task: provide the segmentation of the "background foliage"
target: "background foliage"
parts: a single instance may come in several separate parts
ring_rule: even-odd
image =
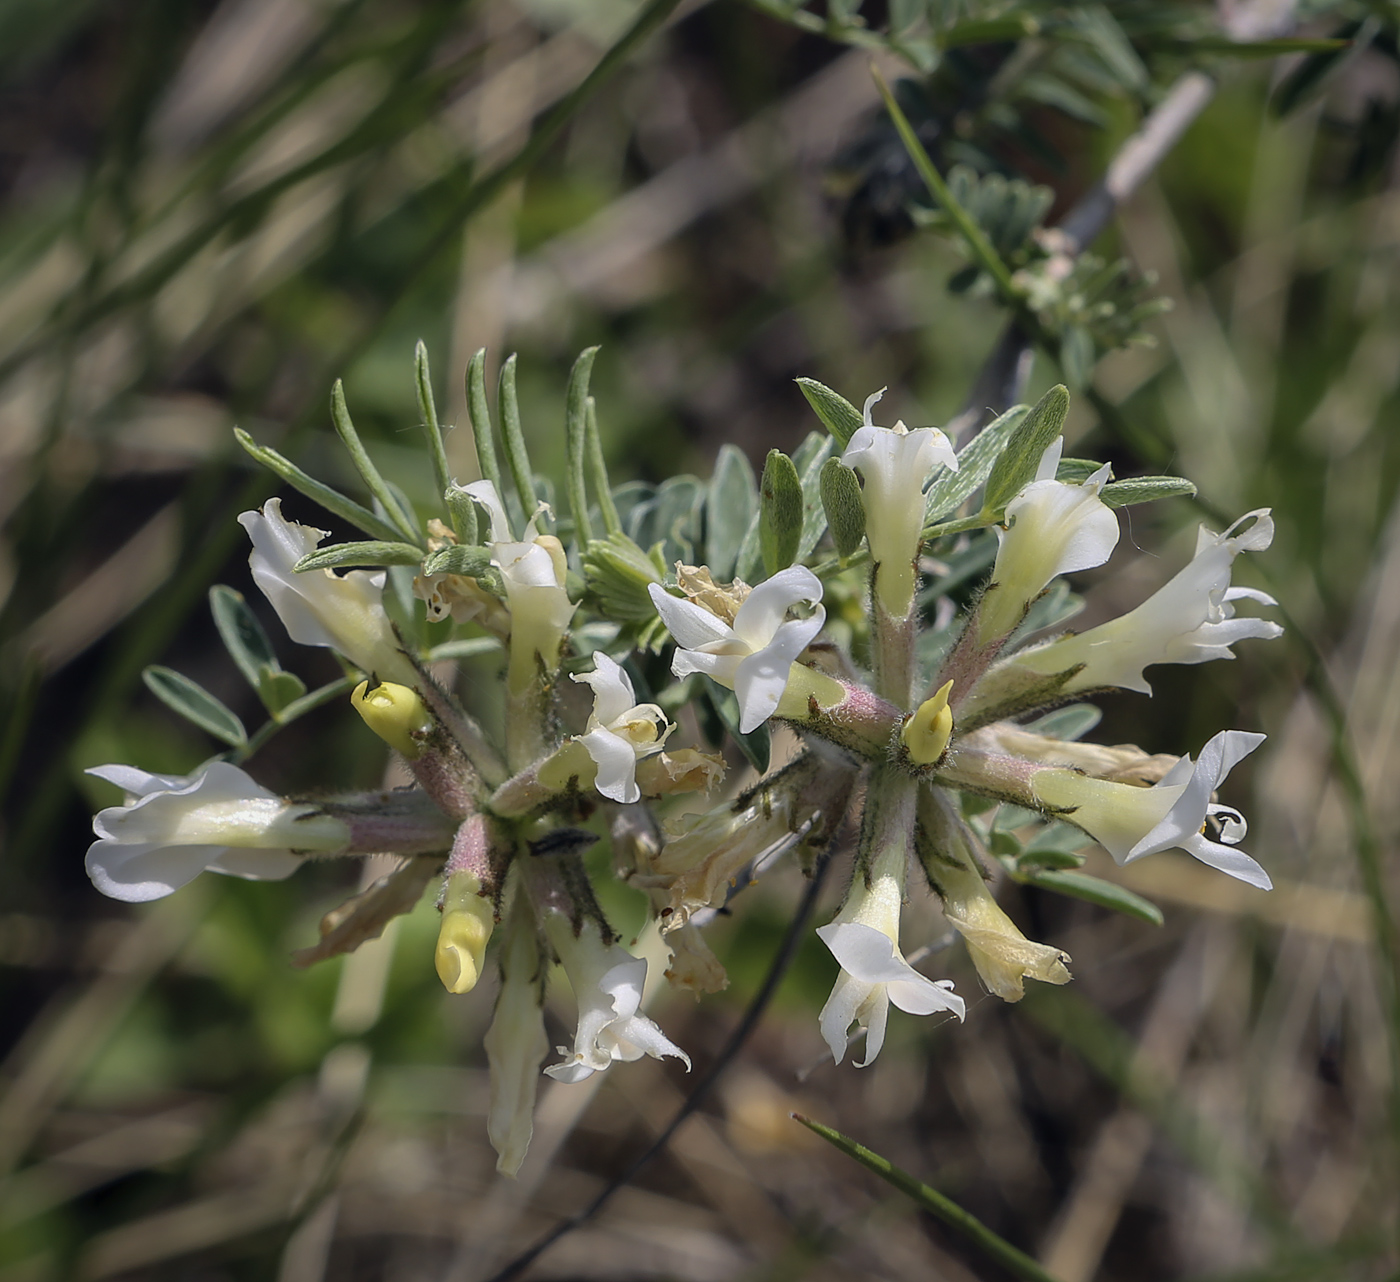
[[[1008,885],[1008,910],[1074,956],[1076,982],[1009,1007],[983,997],[960,1028],[902,1023],[870,1071],[821,1067],[815,1018],[834,968],[809,935],[751,1043],[647,1175],[535,1265],[536,1277],[996,1277],[995,1266],[787,1118],[792,1107],[831,1123],[952,1196],[1063,1279],[1390,1277],[1395,1269],[1395,1041],[1372,855],[1395,853],[1400,539],[1395,522],[1400,327],[1395,14],[1384,4],[1309,4],[1253,38],[1344,38],[1346,45],[1228,47],[1246,9],[1195,4],[711,3],[189,1],[11,3],[0,8],[0,664],[5,1046],[0,1078],[0,1278],[485,1277],[624,1167],[675,1112],[685,1075],[649,1061],[546,1094],[534,1150],[517,1186],[497,1183],[483,1133],[485,1002],[449,999],[431,975],[431,908],[347,961],[298,972],[287,961],[344,886],[344,869],[312,867],[278,890],[211,878],[141,912],[102,901],[81,873],[90,809],[114,798],[80,770],[113,759],[184,772],[213,749],[140,684],[152,661],[189,673],[248,720],[257,704],[220,646],[204,597],[214,580],[254,595],[234,514],[271,492],[231,438],[234,423],[324,477],[355,485],[325,426],[334,376],[390,478],[420,499],[412,345],[427,340],[443,422],[464,420],[463,372],[473,350],[518,351],[522,413],[537,467],[562,473],[563,386],[577,350],[601,342],[592,383],[613,477],[708,473],[720,445],[791,451],[817,423],[793,378],[810,374],[854,400],[887,383],[890,409],[914,425],[954,420],[1005,320],[997,279],[925,192],[869,77],[873,57],[931,154],[1030,306],[1043,346],[1026,397],[1062,378],[1076,386],[1070,452],[1111,458],[1120,477],[1166,468],[1194,478],[1210,514],[1274,505],[1280,535],[1251,572],[1289,611],[1290,639],[1229,664],[1159,672],[1156,698],[1106,701],[1107,738],[1181,753],[1224,723],[1271,733],[1253,771],[1252,845],[1280,886],[1267,898],[1182,865],[1101,872],[1165,905],[1162,928]],[[1219,89],[1070,277],[1048,271],[1062,244],[1033,230],[1072,209],[1171,85],[1202,70]],[[701,1006],[662,994],[666,1030],[706,1068],[765,975],[801,883],[780,872],[718,936],[734,986]],[[288,792],[381,781],[383,747],[338,704],[280,734],[253,763],[260,778]],[[1200,511],[1180,499],[1134,512],[1135,559],[1120,556],[1092,587],[1087,623],[1132,606],[1187,558]],[[1336,774],[1327,691],[1347,710],[1358,772]],[[655,21],[618,58],[606,54],[637,13]],[[337,675],[332,660],[299,656],[309,686]],[[954,949],[947,970],[971,994],[976,977]],[[464,433],[448,438],[454,470],[469,473]],[[468,668],[468,688],[489,700],[489,668]],[[288,513],[320,525],[326,516],[292,495]]]

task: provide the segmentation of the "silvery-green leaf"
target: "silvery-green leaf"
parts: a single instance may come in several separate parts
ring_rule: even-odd
[[[844,449],[855,431],[863,425],[863,414],[842,396],[813,379],[800,377],[796,381],[813,410],[839,444]]]
[[[859,481],[854,471],[845,465],[836,457],[827,458],[821,472],[821,497],[838,555],[843,560],[852,555],[860,546],[865,536],[865,514]]]
[[[293,673],[264,665],[260,671],[256,689],[265,707],[276,718],[290,705],[305,695],[306,689],[303,681]]]
[[[742,451],[732,444],[725,444],[720,449],[706,499],[706,561],[715,582],[726,582],[733,578],[739,550],[750,523],[758,508],[758,489],[751,465]]]
[[[1129,479],[1108,484],[1100,493],[1101,500],[1110,507],[1116,508],[1168,498],[1183,497],[1194,497],[1198,488],[1186,479],[1167,476],[1152,476]]]
[[[230,587],[221,584],[211,587],[209,594],[210,608],[219,634],[228,652],[249,684],[256,688],[260,686],[262,669],[281,670],[274,650],[263,628],[242,594]]]
[[[925,527],[931,526],[955,511],[987,480],[1008,440],[1030,413],[1028,406],[1015,406],[1000,416],[970,440],[958,453],[959,471],[953,472],[946,468],[940,470],[926,497]]]
[[[995,462],[987,479],[982,511],[995,514],[1003,511],[1006,505],[1035,475],[1045,450],[1061,435],[1069,406],[1069,393],[1063,385],[1056,385],[1043,396],[1015,428]]]
[[[803,494],[801,481],[793,460],[777,449],[769,451],[760,483],[760,518],[759,535],[765,572],[768,577],[793,564],[800,546],[803,524]]]
[[[1016,879],[1037,886],[1086,901],[1161,926],[1164,920],[1161,910],[1149,901],[1118,885],[1080,872],[1047,869],[1018,872]]]
[[[143,682],[152,693],[174,711],[222,741],[236,748],[244,746],[248,741],[246,731],[240,719],[220,701],[193,680],[174,670],[160,665],[150,665],[142,673]]]
[[[381,567],[393,565],[418,565],[423,558],[423,550],[415,545],[398,542],[373,540],[331,545],[316,549],[299,559],[292,569],[298,573],[338,567]]]

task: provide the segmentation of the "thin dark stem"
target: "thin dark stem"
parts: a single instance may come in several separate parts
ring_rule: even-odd
[[[619,1190],[626,1186],[649,1162],[663,1150],[680,1126],[693,1114],[752,1034],[795,956],[825,880],[836,845],[845,829],[843,824],[820,858],[761,986],[709,1069],[701,1076],[673,1118],[649,1146],[624,1171],[612,1179],[587,1206],[558,1225],[488,1278],[486,1282],[511,1282],[560,1239],[591,1220]]]

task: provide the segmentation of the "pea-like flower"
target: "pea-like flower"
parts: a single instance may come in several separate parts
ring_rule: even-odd
[[[862,426],[853,434],[841,458],[844,465],[859,470],[863,479],[862,501],[866,519],[866,533],[873,561],[878,565],[876,592],[891,617],[902,618],[907,614],[913,599],[916,560],[921,541],[925,504],[923,490],[931,469],[940,464],[956,472],[959,464],[949,438],[938,428],[908,429],[901,420],[892,428],[877,427],[872,421],[872,408],[885,392],[883,388],[865,400]]]
[[[578,738],[597,767],[595,786],[600,794],[619,803],[634,803],[640,799],[641,792],[636,779],[637,762],[641,758],[660,752],[674,727],[668,725],[665,713],[655,704],[636,704],[634,689],[625,671],[605,653],[599,651],[594,654],[595,667],[592,672],[572,675],[573,680],[590,686],[594,692],[594,706],[586,732]]]
[[[1158,782],[1149,789],[1090,777],[1072,771],[1052,768],[1031,775],[1031,788],[1043,804],[1063,810],[1060,816],[1091,834],[1120,865],[1172,848],[1180,848],[1199,860],[1249,884],[1267,890],[1273,887],[1267,872],[1253,859],[1235,847],[1247,834],[1247,824],[1238,810],[1210,801],[1213,794],[1236,764],[1261,744],[1266,736],[1240,731],[1224,731],[1207,742],[1194,764],[1189,756],[1183,758]],[[1219,831],[1219,842],[1204,835],[1212,822]]]
[[[366,672],[411,688],[420,681],[382,605],[385,572],[351,571],[341,575],[329,569],[296,573],[292,567],[327,537],[327,532],[286,520],[281,513],[279,499],[268,499],[260,512],[244,512],[238,518],[254,544],[249,562],[255,582],[269,600],[293,641],[301,644],[334,648]]]
[[[1063,446],[1062,436],[1044,451],[1035,477],[1005,506],[1006,529],[998,529],[1000,544],[990,583],[978,611],[978,645],[988,645],[1010,633],[1020,624],[1028,607],[1055,577],[1099,566],[1111,556],[1120,535],[1116,514],[1098,497],[1111,473],[1107,464],[1080,484],[1055,480]]]
[[[1233,561],[1242,552],[1268,549],[1275,529],[1268,508],[1248,513],[1219,536],[1201,526],[1193,560],[1144,603],[1128,613],[1081,634],[1068,636],[1015,656],[1014,666],[1049,676],[1082,665],[1063,688],[1063,694],[1114,686],[1151,694],[1143,669],[1157,663],[1193,664],[1234,657],[1231,645],[1247,638],[1274,639],[1283,633],[1275,622],[1255,617],[1236,617],[1234,602],[1245,600],[1275,606],[1274,599],[1261,591],[1230,586]],[[1241,534],[1234,533],[1246,522],[1252,522]]]
[[[92,820],[97,839],[87,851],[86,869],[95,886],[106,895],[129,902],[145,902],[166,896],[207,870],[248,879],[280,880],[289,876],[303,863],[297,852],[331,853],[346,850],[352,838],[348,824],[313,805],[291,803],[262,787],[239,768],[218,760],[190,777],[155,775],[127,765],[104,765],[86,772],[123,788],[134,799],[127,805],[103,809]]]
[[[639,1012],[647,970],[647,960],[634,957],[617,943],[604,943],[598,923],[586,919],[576,934],[574,923],[563,913],[550,912],[545,915],[545,928],[565,969],[578,1004],[579,1018],[573,1050],[557,1048],[566,1061],[544,1069],[547,1075],[568,1083],[583,1081],[597,1071],[603,1071],[615,1060],[632,1061],[647,1053],[654,1058],[676,1057],[690,1067],[689,1057],[673,1044],[654,1022]]]
[[[739,702],[741,732],[748,733],[774,714],[803,715],[806,696],[788,690],[796,660],[818,634],[825,622],[821,581],[807,568],[795,566],[782,570],[753,589],[739,607],[731,625],[699,605],[670,596],[656,583],[648,589],[659,614],[678,644],[672,663],[673,674],[680,677],[699,672],[735,691]],[[785,620],[788,610],[799,603],[812,603],[816,609],[805,619]]]

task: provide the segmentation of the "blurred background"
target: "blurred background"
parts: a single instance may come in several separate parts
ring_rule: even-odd
[[[592,382],[613,479],[705,474],[726,441],[755,461],[819,426],[792,380],[809,374],[856,401],[887,384],[884,421],[945,424],[961,410],[1006,316],[968,280],[955,242],[907,210],[920,185],[878,108],[872,60],[891,78],[936,160],[1046,185],[1052,222],[1086,193],[1145,114],[1180,76],[1204,68],[1211,101],[1094,247],[1172,305],[1130,346],[1035,363],[1026,399],[1066,376],[1076,385],[1070,452],[1114,461],[1118,476],[1168,469],[1196,480],[1213,522],[1272,505],[1279,536],[1237,575],[1281,600],[1288,638],[1242,645],[1238,662],[1154,672],[1156,696],[1107,699],[1097,739],[1182,754],[1227,725],[1271,736],[1229,783],[1277,889],[1265,896],[1172,855],[1121,871],[1099,856],[1088,867],[1161,903],[1162,927],[1011,885],[1002,900],[1027,933],[1071,953],[1076,982],[1008,1006],[983,994],[960,948],[934,960],[971,997],[965,1026],[894,1016],[885,1052],[869,1070],[823,1063],[816,1017],[836,972],[809,930],[761,1025],[706,1102],[644,1175],[531,1267],[538,1278],[998,1280],[998,1267],[787,1117],[800,1108],[930,1181],[1066,1281],[1395,1277],[1397,1033],[1382,891],[1400,828],[1400,526],[1393,517],[1400,464],[1396,14],[1388,4],[1311,4],[1296,31],[1351,41],[1337,52],[1227,57],[1220,24],[1243,6],[900,3],[575,0],[8,0],[0,6],[0,828],[0,1279],[482,1279],[595,1194],[661,1131],[689,1087],[676,1065],[643,1060],[574,1086],[544,1085],[533,1151],[517,1183],[497,1178],[485,1128],[487,991],[451,998],[433,976],[431,902],[349,958],[300,971],[289,960],[359,873],[316,865],[277,887],[206,877],[159,904],[131,909],[101,898],[82,873],[91,813],[117,795],[81,771],[111,760],[185,773],[216,748],[142,687],[149,662],[185,671],[247,718],[258,707],[219,643],[205,596],[214,581],[248,593],[285,661],[311,684],[339,675],[329,656],[292,648],[252,587],[235,514],[277,491],[233,443],[235,424],[333,484],[357,484],[327,427],[334,377],[387,475],[424,500],[431,480],[417,447],[413,343],[427,341],[442,421],[463,422],[466,361],[518,351],[522,417],[538,469],[561,472],[564,381],[579,348],[602,343]],[[705,1002],[662,991],[651,1012],[705,1070],[766,976],[803,882],[784,869],[712,931],[732,987]],[[250,769],[284,793],[380,784],[384,747],[339,703],[279,734]],[[1118,555],[1089,585],[1089,623],[1129,609],[1189,559],[1202,508],[1175,500],[1134,510]],[[568,994],[550,1002],[555,1041],[573,1028]],[[461,480],[472,466],[464,432],[448,441]],[[293,494],[294,519],[336,523]],[[639,11],[656,29],[625,38]]]

